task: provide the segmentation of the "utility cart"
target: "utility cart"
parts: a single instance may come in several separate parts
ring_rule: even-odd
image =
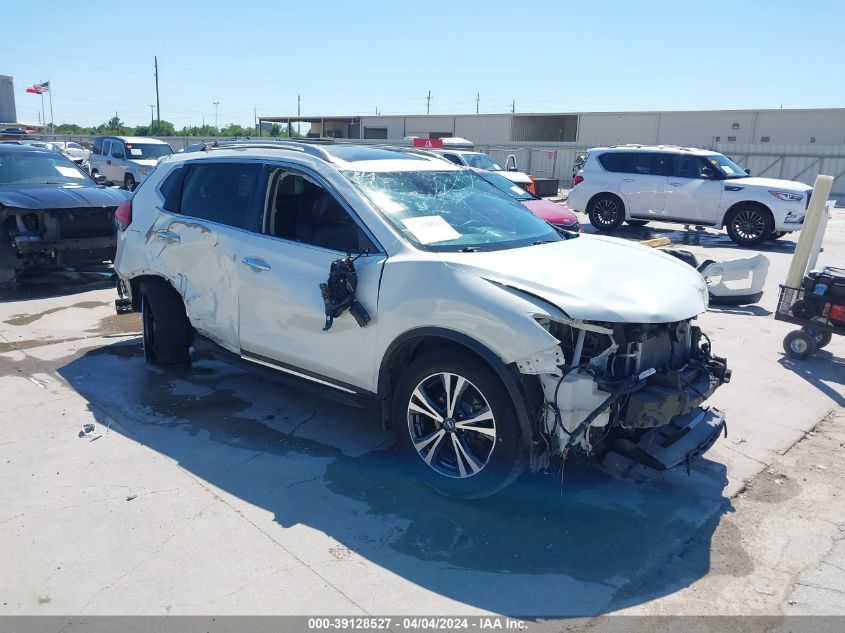
[[[801,329],[795,330],[787,334],[783,342],[784,349],[788,356],[795,359],[806,359],[825,346],[831,341],[833,335],[845,335],[845,268],[825,267],[806,274],[799,288],[781,286],[775,319],[799,325]]]

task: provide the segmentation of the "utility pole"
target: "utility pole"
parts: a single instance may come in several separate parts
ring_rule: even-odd
[[[156,100],[156,131],[159,131],[160,125],[160,110],[159,87],[159,79],[157,61],[157,56],[154,56],[155,74]]]
[[[476,102],[476,114],[480,113],[479,112],[480,94],[481,93],[477,93]]]
[[[153,129],[154,123],[154,107],[156,107],[152,104],[148,105],[151,109],[151,119],[150,132],[151,134]]]
[[[427,102],[427,107],[426,111],[427,115],[430,114],[431,91],[429,90],[426,98]]]
[[[301,95],[297,95],[297,117],[301,116]]]
[[[256,135],[260,137],[261,136],[261,132],[257,117],[257,105],[254,104],[254,123],[256,131]]]
[[[512,113],[515,113],[515,98],[512,102]]]
[[[215,134],[219,134],[218,119],[218,111],[219,101],[215,101],[211,103],[214,105],[215,111]]]

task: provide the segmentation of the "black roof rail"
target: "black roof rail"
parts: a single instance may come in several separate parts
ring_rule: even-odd
[[[232,140],[218,140],[190,145],[185,150],[186,152],[195,151],[208,151],[226,149],[289,149],[304,152],[331,163],[332,158],[330,153],[319,146],[332,143],[315,143],[310,141],[288,140],[272,140],[234,139]]]

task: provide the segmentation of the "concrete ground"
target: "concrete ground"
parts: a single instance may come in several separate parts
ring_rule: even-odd
[[[2,465],[0,492],[0,614],[476,614],[488,612],[531,617],[623,613],[841,613],[843,508],[842,446],[845,397],[845,340],[836,339],[813,359],[798,364],[785,358],[780,341],[793,326],[772,320],[778,285],[784,278],[794,242],[787,238],[763,249],[771,261],[766,293],[758,306],[713,309],[698,320],[734,371],[733,382],[718,391],[712,401],[728,413],[729,435],[694,465],[691,478],[681,469],[647,483],[614,478],[586,461],[568,462],[563,483],[555,476],[526,476],[492,499],[466,503],[439,497],[407,478],[373,412],[327,400],[310,391],[204,359],[189,370],[163,370],[143,364],[137,315],[113,315],[114,292],[103,275],[54,275],[28,281],[0,297],[0,458]],[[724,234],[662,225],[619,231],[631,240],[666,235],[704,259],[733,259],[753,254],[732,245]],[[845,214],[836,211],[820,262],[845,266]]]

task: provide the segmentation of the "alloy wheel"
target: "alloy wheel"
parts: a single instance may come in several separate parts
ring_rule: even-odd
[[[745,209],[736,214],[733,220],[733,227],[735,234],[744,240],[751,241],[758,240],[763,234],[765,230],[765,219],[761,213],[753,209]]]
[[[619,210],[617,203],[609,198],[601,199],[593,206],[593,216],[604,226],[612,226],[618,218]]]
[[[443,372],[430,375],[418,383],[411,396],[407,408],[407,423],[412,442],[419,457],[436,472],[447,477],[461,479],[471,477],[479,473],[489,461],[496,443],[496,424],[493,412],[486,398],[474,384],[462,376],[452,373]]]

